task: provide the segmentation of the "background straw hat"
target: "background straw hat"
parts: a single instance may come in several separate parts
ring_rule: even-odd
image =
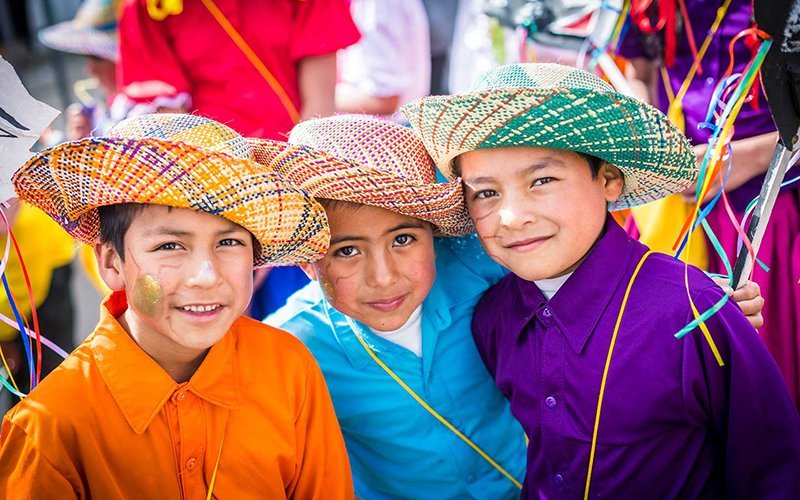
[[[437,183],[435,167],[420,140],[411,129],[390,121],[366,115],[340,115],[306,121],[294,126],[288,141],[297,146],[294,150],[278,150],[259,144],[259,140],[251,140],[256,158],[263,157],[264,161],[271,162],[282,176],[306,190],[315,197],[375,206],[432,223],[436,235],[451,236],[470,234],[473,228],[464,204],[461,182]]]
[[[47,47],[59,51],[97,57],[111,61],[117,61],[117,16],[119,4],[119,0],[86,0],[81,5],[73,19],[44,28],[38,32],[38,36],[41,43]]]
[[[107,137],[91,138],[65,143],[38,153],[14,174],[13,182],[20,199],[40,208],[77,239],[89,244],[95,243],[99,235],[99,215],[96,207],[122,203],[146,203],[193,209],[223,217],[249,230],[259,243],[254,262],[255,267],[316,261],[326,253],[329,242],[329,230],[323,208],[306,193],[285,180],[270,168],[253,161],[247,141],[229,127],[200,116],[181,114],[155,114],[135,117],[121,122],[110,131]],[[289,145],[269,142],[277,151]]]
[[[689,141],[662,113],[652,106],[614,91],[611,86],[596,76],[576,68],[555,64],[534,63],[501,66],[486,73],[465,94],[423,97],[403,107],[403,112],[417,131],[436,164],[447,178],[453,178],[453,159],[463,153],[480,148],[511,146],[531,146],[570,150],[595,156],[619,168],[624,173],[625,183],[620,199],[608,205],[611,211],[649,202],[688,188],[697,176],[696,160]]]

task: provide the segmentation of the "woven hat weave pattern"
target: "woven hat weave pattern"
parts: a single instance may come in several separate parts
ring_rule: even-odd
[[[81,5],[74,19],[56,24],[39,30],[38,36],[41,43],[49,48],[59,51],[97,57],[114,62],[117,58],[117,16],[119,4],[119,0],[85,0]]]
[[[282,151],[255,143],[251,145],[258,159],[272,163],[282,176],[306,190],[314,197],[343,201],[374,206],[432,223],[437,235],[452,236],[468,234],[474,230],[463,200],[461,182],[437,183],[435,167],[420,140],[412,130],[390,121],[365,115],[339,115],[302,122],[294,126],[288,141],[296,147]]]
[[[20,199],[39,207],[78,240],[91,244],[97,241],[100,223],[97,207],[121,203],[149,203],[196,210],[223,217],[249,230],[259,243],[253,266],[281,265],[315,261],[326,253],[329,241],[327,221],[323,208],[306,193],[285,180],[270,168],[251,159],[247,142],[229,127],[196,115],[156,114],[136,117],[122,122],[109,132],[109,137],[84,139],[63,144],[37,154],[14,175],[13,181]],[[275,142],[274,147],[278,149],[289,145]]]
[[[533,63],[502,66],[490,71],[477,81],[467,93],[448,96],[432,96],[419,99],[402,108],[414,129],[418,130],[425,146],[444,175],[453,179],[453,159],[463,153],[481,148],[512,146],[530,146],[569,150],[592,155],[620,168],[626,180],[620,199],[608,205],[610,210],[622,209],[649,202],[688,188],[697,176],[696,160],[690,144],[683,134],[657,109],[636,99],[615,92],[610,85],[594,75],[575,68],[556,64]]]

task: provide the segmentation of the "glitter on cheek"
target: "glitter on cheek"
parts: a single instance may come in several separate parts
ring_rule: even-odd
[[[148,274],[138,276],[134,285],[132,293],[132,304],[144,315],[150,317],[155,316],[164,299],[164,293],[161,285],[155,276]]]

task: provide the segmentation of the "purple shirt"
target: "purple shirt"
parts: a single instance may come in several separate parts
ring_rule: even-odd
[[[703,74],[696,73],[683,100],[683,110],[686,126],[685,133],[694,145],[707,143],[712,133],[710,129],[698,129],[698,124],[703,122],[716,85],[720,82],[730,62],[728,48],[732,39],[743,30],[751,27],[752,9],[752,0],[733,0],[701,63]],[[736,120],[734,139],[744,139],[776,130],[767,102],[759,83],[759,109],[754,109],[752,101],[744,104]],[[663,57],[663,42],[658,46],[653,37],[645,37],[632,22],[617,52],[626,58],[638,58],[659,59]],[[716,11],[723,4],[722,0],[685,0],[687,9],[691,14],[692,27],[697,47],[701,46],[716,16]],[[677,93],[694,62],[686,33],[681,31],[678,37],[674,67],[668,69],[669,79],[673,92]],[[765,175],[758,175],[729,194],[729,198],[736,211],[743,211],[751,200],[758,197]],[[752,57],[750,50],[740,39],[734,47],[734,64],[733,73],[742,73]],[[653,104],[666,113],[670,103],[659,73],[657,102]],[[796,183],[786,189],[797,188]]]
[[[684,265],[668,256],[655,253],[648,258],[634,283],[616,342],[606,387],[590,494],[594,497],[617,498],[719,498],[725,496],[747,498],[800,498],[800,421],[779,371],[758,336],[736,305],[730,301],[706,323],[726,365],[720,368],[699,329],[679,341],[673,335],[693,319],[684,286]],[[605,232],[588,256],[549,302],[533,283],[510,274],[486,293],[473,318],[473,334],[480,352],[499,389],[510,399],[512,413],[522,424],[530,440],[524,498],[583,496],[600,382],[613,329],[628,282],[646,247],[627,236],[609,215]],[[698,310],[705,311],[722,297],[722,290],[696,268],[688,268],[690,290]]]

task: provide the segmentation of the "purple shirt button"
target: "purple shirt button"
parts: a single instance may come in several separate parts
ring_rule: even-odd
[[[550,396],[545,399],[545,404],[548,408],[552,409],[556,407],[557,403],[556,399],[554,397]]]
[[[554,485],[559,487],[563,485],[564,481],[564,479],[562,475],[557,473],[553,477],[553,481]]]
[[[545,307],[542,311],[542,314],[544,318],[551,318],[552,314],[549,308]]]

